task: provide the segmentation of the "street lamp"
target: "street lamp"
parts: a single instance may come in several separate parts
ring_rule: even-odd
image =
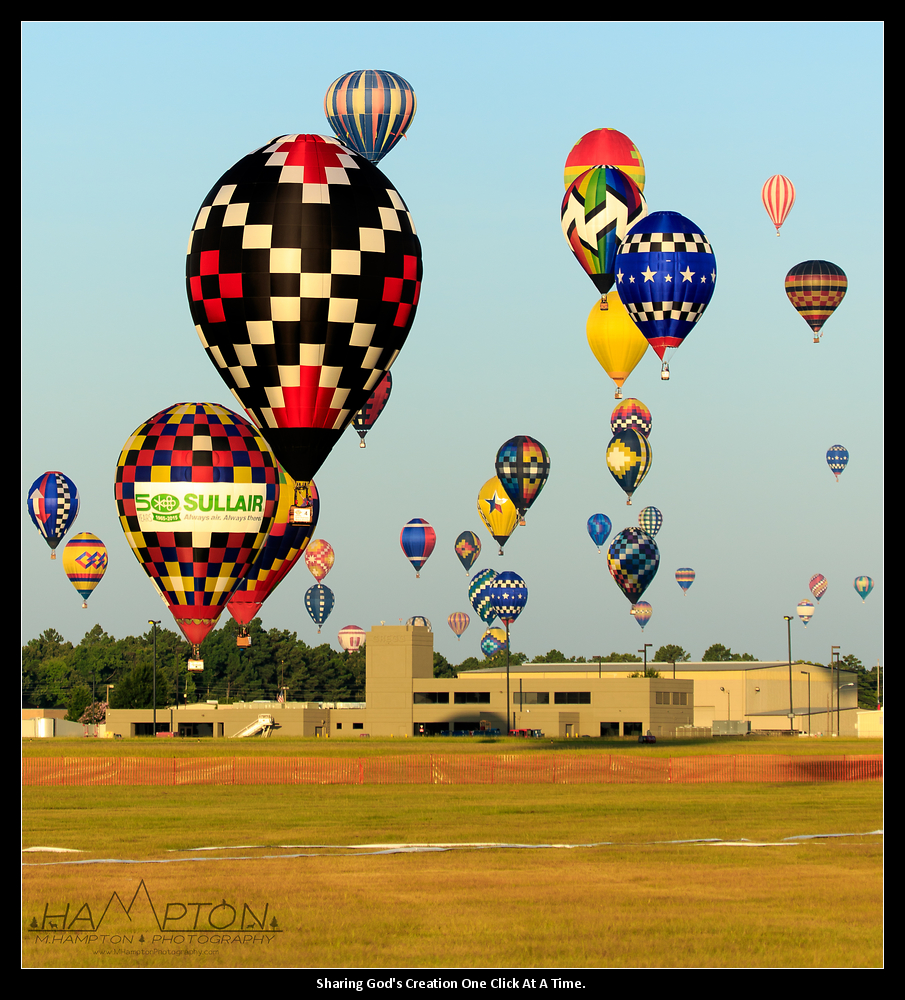
[[[731,723],[731,693],[724,686],[720,686],[720,690],[727,694],[727,708],[728,718]]]
[[[838,669],[839,659],[839,651],[841,647],[837,645],[831,645],[831,680],[834,673],[836,680],[837,719],[836,731],[835,735],[838,736],[839,718],[838,707],[839,685]]]
[[[789,678],[790,702],[790,711],[789,715],[790,721],[790,735],[794,733],[794,713],[792,689],[792,675],[791,652],[791,640],[790,625],[792,618],[791,616],[783,616],[787,623],[788,656]]]
[[[644,643],[643,649],[639,649],[638,652],[643,652],[644,672],[644,676],[648,675],[647,674],[647,662],[646,649],[653,644],[650,643]]]
[[[153,673],[152,690],[153,728],[152,735],[156,736],[156,628],[160,621],[149,620],[148,623],[152,625],[153,639]]]

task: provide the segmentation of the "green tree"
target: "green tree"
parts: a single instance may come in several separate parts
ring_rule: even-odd
[[[710,646],[705,652],[702,658],[702,662],[737,661],[748,661],[752,662],[757,661],[755,657],[749,653],[739,654],[733,654],[729,648],[721,644],[717,643]]]
[[[672,663],[687,662],[690,658],[690,654],[680,646],[667,644],[660,647],[654,655],[653,662],[667,662]]]
[[[595,656],[591,657],[591,662],[598,663],[629,663],[642,662],[642,658],[632,653],[620,653],[612,652],[606,656]]]

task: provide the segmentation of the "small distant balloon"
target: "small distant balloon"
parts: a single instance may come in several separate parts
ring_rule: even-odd
[[[432,631],[432,626],[430,621],[424,616],[413,616],[406,620],[406,625],[416,625],[425,627],[430,631]]]
[[[612,528],[612,524],[609,518],[603,514],[599,513],[593,515],[588,519],[587,528],[589,534],[592,540],[599,550],[609,536]]]
[[[842,301],[847,291],[847,277],[842,269],[833,263],[821,260],[811,260],[800,263],[789,270],[785,279],[785,291],[791,303],[812,330],[814,343],[820,343],[822,327]]]
[[[860,576],[854,579],[854,588],[864,602],[866,598],[872,590],[874,585],[872,579],[868,576]]]
[[[376,164],[391,150],[408,129],[415,114],[417,105],[415,92],[409,83],[396,73],[383,70],[357,70],[344,74],[332,83],[325,94],[324,111],[333,132],[342,142],[371,162]]]
[[[475,533],[470,531],[463,531],[457,538],[455,544],[455,550],[456,554],[466,571],[468,573],[479,555],[481,550],[481,545],[480,541]]]
[[[491,568],[486,568],[476,572],[470,580],[467,593],[473,608],[484,623],[489,626],[496,619],[497,615],[490,602],[489,590],[490,586],[497,575],[496,571]]]
[[[506,648],[506,630],[497,626],[486,630],[482,637],[480,645],[485,657],[490,658],[500,651]]]
[[[798,615],[806,627],[815,610],[815,606],[809,601],[805,600],[798,603],[797,610]]]
[[[31,519],[51,550],[51,560],[56,558],[55,550],[76,519],[79,508],[79,493],[73,481],[60,472],[51,471],[43,474],[29,488],[27,499],[27,508]]]
[[[695,571],[691,568],[686,567],[677,569],[675,576],[677,582],[682,589],[685,594],[693,583],[695,578]]]
[[[449,615],[448,620],[448,624],[450,628],[459,640],[471,621],[468,614],[463,612],[456,612]]]
[[[840,475],[845,469],[849,460],[849,454],[844,446],[837,444],[828,449],[826,456],[826,460],[830,470],[834,473],[837,483]]]
[[[317,633],[321,632],[321,627],[333,609],[335,598],[331,589],[319,583],[311,587],[305,594],[305,606],[314,623],[318,625]]]
[[[335,561],[335,554],[331,544],[323,539],[317,538],[310,542],[304,553],[304,557],[307,567],[318,583],[322,582],[333,566]]]
[[[777,174],[769,178],[762,187],[762,202],[776,230],[776,236],[780,237],[780,228],[794,205],[796,194],[795,187],[787,177]]]
[[[436,535],[434,530],[428,522],[421,518],[412,518],[403,528],[400,534],[400,545],[406,557],[416,571],[416,577],[420,577],[420,571],[432,552],[436,542]]]
[[[652,461],[652,451],[649,443],[644,434],[631,427],[616,433],[610,441],[606,451],[606,464],[611,474],[627,496],[627,505],[631,505],[632,496],[649,471]]]
[[[631,613],[642,629],[642,631],[650,619],[652,614],[652,608],[650,604],[643,601],[639,601],[632,606]]]
[[[95,535],[89,532],[83,532],[76,535],[65,547],[63,553],[63,566],[68,578],[83,599],[82,607],[87,609],[87,601],[105,574],[108,563],[107,550],[102,541]]]
[[[639,513],[639,526],[645,531],[653,537],[658,533],[663,523],[663,517],[661,512],[655,507],[646,507]]]
[[[388,370],[381,379],[363,407],[354,416],[352,424],[360,438],[360,448],[366,448],[365,438],[368,432],[373,426],[385,407],[390,395],[392,387],[392,376]]]
[[[346,653],[357,650],[366,641],[366,633],[364,629],[355,625],[349,625],[341,629],[338,634],[338,640],[340,645]]]
[[[622,400],[616,406],[612,412],[610,422],[613,434],[631,428],[641,433],[645,437],[649,437],[652,427],[652,417],[649,408],[642,402],[635,398],[630,397]]]
[[[821,574],[816,574],[809,580],[809,587],[815,599],[819,601],[827,589],[827,579]]]

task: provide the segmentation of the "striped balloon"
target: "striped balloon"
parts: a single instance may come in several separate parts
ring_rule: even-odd
[[[341,629],[338,634],[338,640],[340,645],[345,652],[355,651],[365,642],[367,634],[363,628],[355,625],[349,625]]]
[[[676,580],[679,585],[685,594],[694,582],[695,576],[695,572],[692,568],[684,567],[677,570],[675,574]]]
[[[652,615],[652,608],[650,604],[641,600],[633,605],[630,612],[643,630],[650,619]]]
[[[461,612],[456,612],[449,615],[448,620],[448,624],[450,628],[459,640],[471,621],[467,613]]]
[[[420,570],[430,555],[434,548],[436,541],[435,531],[426,520],[419,518],[413,518],[403,528],[400,534],[400,544],[406,557],[416,571],[416,577],[420,577]]]
[[[413,87],[398,74],[382,70],[357,70],[345,74],[332,83],[325,94],[324,111],[330,126],[337,138],[371,162],[375,164],[391,150],[408,129],[416,112],[417,103]]]
[[[815,606],[809,601],[805,600],[798,603],[797,610],[798,615],[806,627],[815,610]]]
[[[764,184],[762,190],[762,201],[767,212],[776,229],[776,236],[780,236],[780,229],[794,204],[796,194],[794,186],[787,177],[778,174],[769,178]]]
[[[843,270],[831,262],[820,260],[811,260],[800,263],[789,270],[785,279],[785,291],[793,306],[812,329],[814,343],[819,343],[821,329],[845,296],[847,289],[847,278]]]
[[[821,574],[816,574],[809,580],[809,587],[815,599],[819,601],[825,592],[828,584],[826,578]]]

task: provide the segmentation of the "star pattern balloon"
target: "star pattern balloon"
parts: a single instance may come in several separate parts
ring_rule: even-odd
[[[550,461],[549,454],[541,443],[535,439],[527,436],[517,436],[505,442],[498,451],[495,464],[497,476],[507,495],[516,507],[522,525],[527,511],[535,501],[546,483],[550,470]]]
[[[842,301],[847,291],[847,277],[842,269],[833,263],[821,260],[809,260],[794,266],[785,277],[785,289],[789,300],[799,314],[812,329],[814,343],[820,343],[822,327]]]
[[[68,578],[83,599],[82,607],[87,609],[87,600],[104,577],[108,564],[107,550],[103,542],[95,535],[89,532],[83,532],[76,535],[65,547],[63,553],[63,568]]]
[[[517,619],[526,605],[528,597],[527,585],[519,574],[509,571],[504,571],[496,576],[489,588],[489,601],[496,614],[507,627]]]
[[[692,568],[686,567],[676,570],[675,577],[677,582],[685,595],[694,582],[695,576],[695,572]]]
[[[819,601],[826,591],[828,583],[825,577],[821,574],[816,574],[809,580],[809,589],[816,600]]]
[[[763,185],[761,195],[764,206],[775,227],[777,237],[780,236],[780,228],[794,205],[796,194],[795,187],[787,177],[777,174],[769,178]]]
[[[702,316],[713,295],[717,275],[715,256],[709,242],[695,223],[676,212],[654,212],[633,225],[618,251],[616,263],[616,283],[618,292],[629,313],[662,361],[666,349],[680,346]]]
[[[835,444],[826,452],[826,460],[830,470],[834,473],[837,483],[841,473],[846,469],[849,459],[849,453],[843,445]]]
[[[640,153],[630,138],[623,133],[613,128],[598,128],[586,133],[575,143],[567,157],[564,172],[564,185],[566,189],[582,173],[594,166],[602,164],[612,164],[630,176],[641,192],[645,185],[645,167]]]
[[[598,551],[608,538],[612,528],[611,520],[605,515],[599,513],[591,516],[588,520],[587,525],[587,529],[591,539],[598,548]]]
[[[416,571],[416,577],[420,577],[420,570],[423,566],[432,552],[436,542],[436,536],[433,528],[426,520],[419,518],[412,518],[403,528],[400,534],[400,544],[406,557]]]
[[[331,589],[322,584],[318,583],[307,590],[304,599],[306,608],[313,622],[318,625],[317,633],[321,632],[321,627],[333,609],[335,601],[335,596]]]
[[[658,570],[660,558],[658,548],[654,539],[641,529],[626,528],[617,535],[611,544],[607,555],[608,567],[613,578],[631,604],[637,603],[653,580]]]
[[[485,483],[479,492],[477,500],[477,509],[484,525],[499,545],[499,554],[503,555],[503,547],[518,524],[518,511],[515,504],[508,496],[498,476],[494,476]]]
[[[417,108],[416,96],[412,87],[405,79],[397,74],[383,70],[357,70],[345,74],[332,83],[325,94],[324,111],[331,128],[340,141],[375,164],[393,148],[409,128]]]
[[[480,541],[475,533],[470,531],[463,531],[457,538],[454,547],[456,554],[466,571],[468,573],[479,555],[481,550],[481,545]]]
[[[34,524],[51,550],[51,560],[56,558],[55,550],[74,522],[78,514],[80,501],[78,491],[72,480],[60,472],[52,471],[43,474],[29,488],[27,499],[27,510]]]
[[[626,494],[627,504],[631,505],[631,497],[649,471],[652,463],[652,450],[646,437],[638,431],[630,427],[615,434],[608,445],[606,453],[606,464],[613,477]]]
[[[311,481],[341,434],[393,364],[411,329],[419,299],[422,271],[420,244],[405,202],[378,168],[331,137],[285,134],[243,157],[218,180],[202,203],[190,235],[186,265],[186,290],[198,337],[221,376],[266,439],[286,472],[297,481]]]
[[[872,590],[874,585],[872,579],[868,576],[860,576],[854,579],[854,588],[864,602]]]
[[[366,435],[382,412],[389,398],[392,387],[392,378],[391,373],[387,371],[374,390],[363,407],[356,413],[353,419],[353,426],[360,438],[360,448],[366,447],[365,440]]]
[[[652,419],[651,412],[645,404],[637,399],[629,397],[622,400],[618,403],[612,412],[610,421],[613,434],[617,434],[621,431],[632,428],[638,431],[646,437],[650,435],[652,427]]]
[[[122,528],[135,556],[161,594],[187,640],[196,647],[216,624],[230,597],[255,560],[270,531],[278,505],[279,467],[267,443],[246,419],[214,403],[179,403],[158,412],[137,428],[128,438],[117,461],[115,497]]]

